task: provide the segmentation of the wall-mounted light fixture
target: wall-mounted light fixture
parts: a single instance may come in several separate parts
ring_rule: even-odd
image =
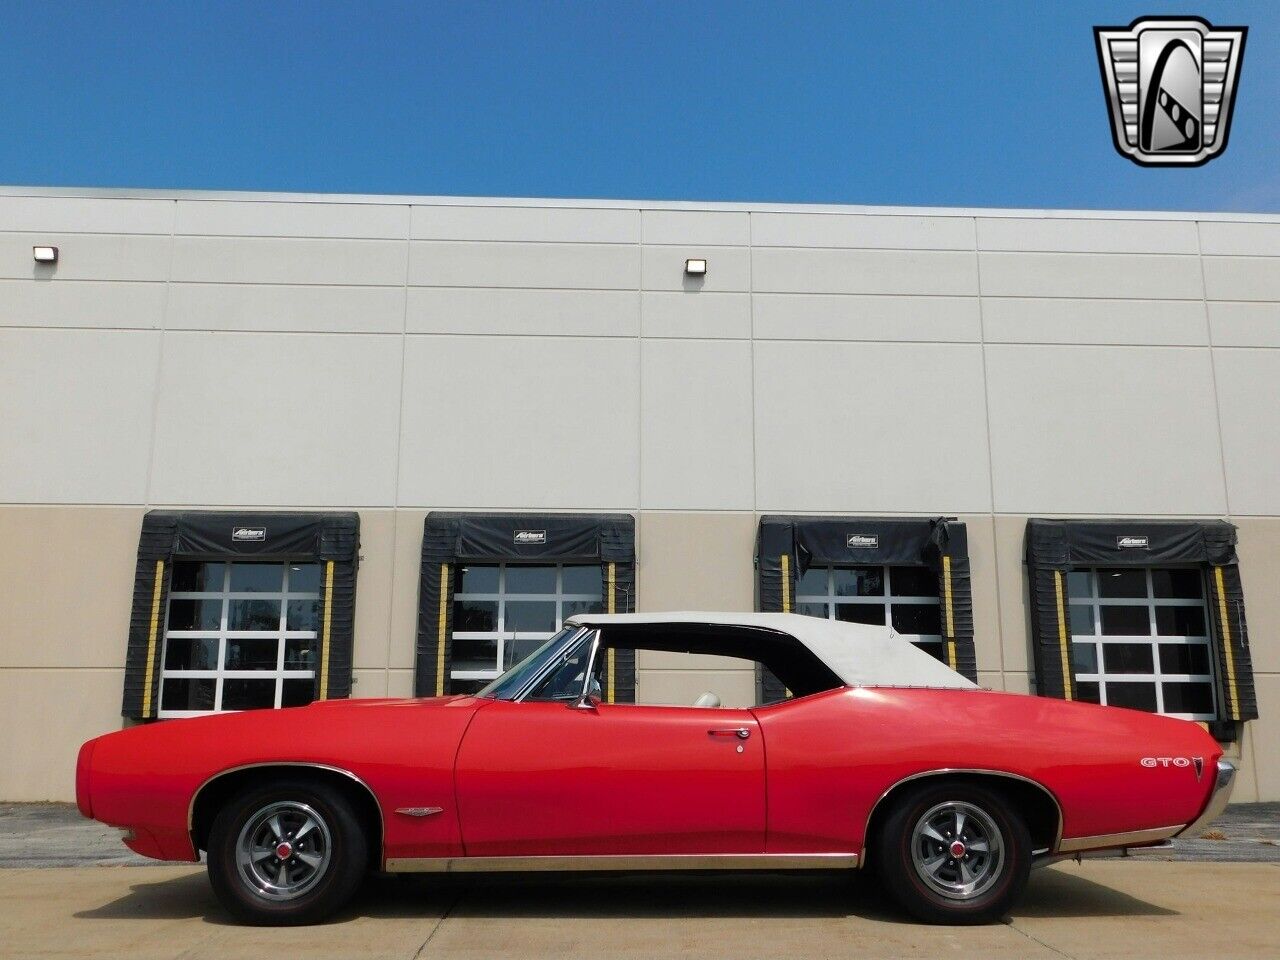
[[[59,256],[59,249],[55,246],[33,246],[33,257],[36,263],[57,263]]]
[[[686,259],[685,264],[685,274],[691,276],[705,276],[707,272],[707,259]]]

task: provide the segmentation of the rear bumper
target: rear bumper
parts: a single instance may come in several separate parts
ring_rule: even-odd
[[[1215,781],[1208,801],[1200,816],[1176,835],[1183,836],[1198,837],[1201,832],[1225,810],[1231,796],[1237,772],[1234,765],[1224,760],[1218,760]]]

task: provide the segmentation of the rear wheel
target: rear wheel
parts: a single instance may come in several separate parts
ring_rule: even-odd
[[[215,893],[226,908],[243,922],[265,925],[295,925],[319,922],[346,903],[360,884],[368,863],[368,842],[350,803],[339,791],[327,785],[301,780],[281,780],[239,793],[228,802],[213,821],[208,844],[208,871]]]
[[[1001,796],[975,784],[941,783],[918,787],[903,797],[886,819],[873,847],[874,862],[891,894],[907,911],[927,922],[942,924],[974,924],[998,921],[1023,891],[1030,870],[1031,840],[1026,825]]]

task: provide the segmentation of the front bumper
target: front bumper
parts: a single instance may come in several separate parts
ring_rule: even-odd
[[[1236,767],[1228,761],[1219,760],[1217,766],[1216,779],[1207,804],[1199,817],[1175,836],[1198,837],[1203,830],[1224,811],[1230,799],[1236,776]]]

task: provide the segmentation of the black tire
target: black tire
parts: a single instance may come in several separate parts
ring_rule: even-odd
[[[209,879],[221,904],[240,921],[254,925],[305,925],[323,921],[349,901],[365,876],[369,855],[369,842],[351,804],[341,791],[328,785],[300,778],[283,778],[236,793],[219,811],[211,827],[207,851]],[[260,858],[280,832],[284,842],[294,841],[291,855],[283,859],[273,854]],[[271,825],[272,815],[280,830]],[[317,822],[307,828],[307,819]],[[253,843],[256,836],[265,843]]]
[[[890,811],[872,841],[873,866],[891,897],[916,918],[932,924],[969,925],[995,922],[1004,916],[1025,888],[1031,865],[1031,839],[1025,823],[1000,794],[973,783],[954,782],[920,785],[901,797]],[[975,848],[953,858],[951,845],[958,838],[964,848],[966,839]],[[956,812],[965,815],[961,823],[965,836],[953,837]],[[940,825],[946,821],[952,825],[950,832]],[[939,833],[943,842],[933,839]]]

